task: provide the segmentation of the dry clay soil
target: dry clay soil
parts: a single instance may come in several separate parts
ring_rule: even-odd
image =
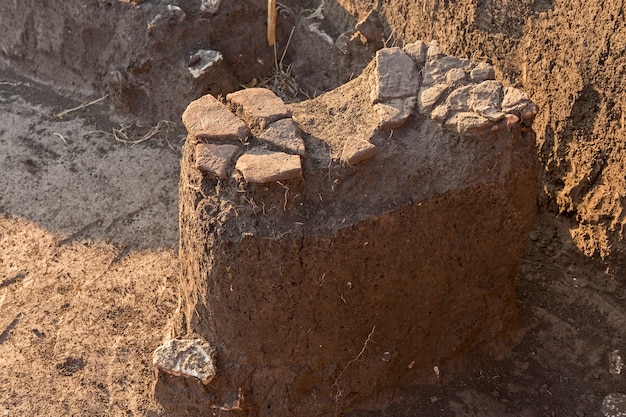
[[[151,352],[165,339],[168,322],[177,305],[178,265],[178,185],[180,150],[184,132],[166,127],[142,143],[124,143],[120,139],[139,139],[150,129],[120,126],[103,102],[58,118],[56,113],[77,106],[79,101],[56,95],[52,90],[8,71],[1,71],[0,82],[0,416],[169,416],[153,392],[156,375],[151,363]],[[544,174],[542,186],[545,190],[521,265],[517,285],[518,322],[513,332],[506,338],[455,362],[438,364],[429,376],[430,382],[374,397],[371,405],[383,404],[382,410],[352,412],[351,416],[601,416],[601,400],[609,393],[626,393],[626,384],[621,357],[626,353],[626,293],[624,271],[590,255],[570,231],[575,218],[557,207],[571,192],[562,193],[559,201],[553,189],[562,166],[553,166],[557,154],[570,150],[562,142],[574,135],[580,153],[573,151],[567,164],[575,164],[585,145],[577,135],[588,131],[595,139],[594,146],[601,147],[604,106],[597,107],[592,120],[586,119],[582,104],[571,113],[547,83],[525,68],[522,75],[532,96],[550,105],[555,118],[544,112],[536,120]],[[535,13],[553,13],[554,21],[570,22],[568,33],[585,24],[565,4],[517,2]],[[560,65],[576,56],[545,57],[529,64],[539,72],[541,65]],[[561,28],[537,23],[534,28],[553,42]],[[620,94],[619,85],[601,78],[602,95]],[[513,35],[527,27],[516,21],[505,29]],[[624,163],[618,148],[605,161]],[[515,65],[510,64],[500,76],[515,76]],[[586,106],[596,90],[587,89]],[[490,2],[479,2],[485,9],[497,7]],[[606,114],[606,129],[615,128]],[[568,84],[562,77],[554,88]],[[112,135],[112,128],[128,135]]]

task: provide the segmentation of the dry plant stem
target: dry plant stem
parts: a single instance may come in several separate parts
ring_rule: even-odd
[[[77,111],[98,103],[104,100],[108,97],[108,93],[106,95],[98,99],[94,100],[93,101],[84,103],[74,108],[68,109],[56,114],[52,116],[52,119],[55,119],[63,117],[72,112]]]
[[[56,133],[53,133],[54,136],[58,136],[64,143],[66,146],[70,146],[69,145],[65,138],[60,134],[55,132]]]
[[[276,17],[276,0],[268,0],[268,5],[267,28],[267,38],[269,46],[275,46],[275,39]]]

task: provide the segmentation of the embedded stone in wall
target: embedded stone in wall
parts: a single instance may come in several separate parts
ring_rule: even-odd
[[[248,88],[226,95],[227,100],[251,127],[259,127],[263,130],[270,124],[278,120],[290,117],[290,113],[282,100],[268,89],[262,88]]]
[[[446,84],[437,84],[428,88],[422,88],[418,96],[418,108],[421,114],[425,114],[430,113],[439,102],[444,98],[446,94],[449,90],[449,86]]]
[[[215,64],[219,63],[223,60],[223,56],[219,51],[211,50],[200,50],[191,55],[188,66],[188,70],[194,78],[198,78],[205,74],[209,72],[210,68]]]
[[[377,51],[375,61],[375,69],[372,82],[371,95],[371,100],[373,104],[386,101],[397,98],[403,98],[416,95],[419,87],[419,80],[417,70],[412,59],[399,48],[395,47],[393,48],[385,48]]]
[[[355,165],[363,161],[372,157],[377,154],[378,150],[375,145],[365,140],[354,138],[348,138],[345,143],[341,156],[341,160],[349,165]]]
[[[452,69],[464,68],[470,64],[469,60],[464,60],[454,57],[445,55],[437,58],[428,60],[423,69],[423,74],[422,87],[429,87],[438,83],[445,83],[447,74]]]
[[[203,139],[242,140],[250,135],[250,130],[246,124],[236,116],[223,104],[211,95],[205,95],[189,104],[182,116],[183,123],[189,134],[193,137]]]
[[[225,179],[229,177],[233,164],[234,157],[239,153],[241,147],[229,144],[212,144],[198,143],[195,148],[196,168],[204,172],[211,173],[221,179]]]
[[[241,172],[246,181],[252,183],[266,183],[287,180],[296,178],[302,176],[302,169],[300,156],[287,154],[282,152],[275,152],[259,148],[255,148],[245,153],[237,160],[236,169]]]
[[[477,63],[475,67],[470,71],[470,77],[471,81],[476,83],[488,80],[495,80],[495,73],[494,69],[492,65],[487,63]]]
[[[153,364],[163,371],[172,375],[197,378],[205,385],[210,383],[216,375],[216,368],[214,362],[214,350],[209,343],[201,339],[173,339],[156,349],[153,354]]]
[[[305,146],[298,127],[296,123],[290,118],[279,120],[269,125],[269,127],[262,133],[258,137],[259,141],[274,145],[282,150],[302,156],[305,154]]]
[[[424,41],[419,40],[415,42],[408,44],[403,47],[403,51],[412,58],[417,68],[422,68],[426,62],[428,48]]]
[[[373,108],[378,115],[380,120],[379,127],[382,129],[394,129],[402,126],[411,115],[412,114],[416,104],[416,97],[409,97],[404,99],[392,99],[387,102],[374,104]]]

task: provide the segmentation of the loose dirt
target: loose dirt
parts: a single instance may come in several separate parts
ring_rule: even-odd
[[[518,315],[516,329],[506,338],[456,362],[436,364],[425,376],[430,383],[375,396],[369,405],[386,404],[384,410],[353,412],[351,416],[599,416],[603,397],[612,392],[626,393],[622,356],[626,353],[626,281],[619,255],[623,223],[624,173],[623,129],[624,27],[622,2],[508,1],[451,2],[434,0],[415,8],[413,3],[391,1],[382,14],[387,30],[395,27],[396,38],[440,38],[451,54],[491,58],[501,71],[498,75],[526,90],[542,109],[535,123],[543,177],[538,211],[516,286]],[[108,100],[51,121],[53,115],[84,102],[59,96],[53,90],[4,70],[0,74],[0,405],[0,416],[46,415],[173,416],[152,392],[156,378],[150,354],[167,336],[168,322],[177,306],[178,267],[177,260],[178,230],[177,193],[182,132],[164,130],[143,143],[133,145],[116,140],[111,129],[123,130],[132,138],[141,138],[152,125],[121,127],[119,117],[110,113]],[[363,17],[370,6],[347,1],[342,15]],[[190,381],[189,392],[200,389]],[[342,80],[326,79],[328,86]],[[214,416],[229,414],[215,409]]]

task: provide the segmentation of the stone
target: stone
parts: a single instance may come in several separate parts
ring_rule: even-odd
[[[506,113],[516,113],[519,115],[531,102],[526,93],[525,93],[518,89],[512,87],[508,87],[504,89],[504,96],[502,102],[502,111]]]
[[[424,67],[423,72],[422,87],[428,87],[438,83],[445,83],[447,74],[452,69],[463,69],[469,65],[469,61],[460,59],[458,58],[444,55],[436,59],[430,59]]]
[[[427,57],[427,61],[435,60],[439,58],[443,54],[438,41],[437,40],[433,40],[428,44]]]
[[[487,119],[473,112],[458,112],[460,113],[455,113],[446,120],[445,127],[450,130],[455,131],[462,136],[475,136],[488,130],[494,123]]]
[[[270,124],[278,120],[290,117],[290,113],[283,101],[270,90],[263,88],[248,88],[227,95],[226,99],[237,111],[251,127],[259,127],[263,130]]]
[[[426,61],[426,56],[428,49],[427,45],[423,41],[419,40],[408,44],[403,47],[403,51],[412,58],[417,68],[421,68],[425,65]]]
[[[470,111],[469,104],[470,95],[472,90],[475,86],[470,85],[458,88],[450,93],[446,100],[448,107],[451,112],[463,112]]]
[[[300,156],[287,154],[282,152],[271,151],[259,148],[254,148],[245,153],[237,160],[236,169],[241,172],[245,180],[250,183],[265,183],[288,180],[300,177],[302,174],[302,169]]]
[[[355,29],[362,34],[365,39],[370,43],[374,45],[382,46],[384,39],[384,35],[383,26],[377,11],[372,9],[366,17],[360,21],[355,25]]]
[[[189,104],[182,116],[183,123],[189,134],[193,137],[202,139],[243,140],[250,135],[250,130],[246,124],[236,116],[223,104],[211,95],[205,95]]]
[[[197,378],[205,385],[210,383],[216,375],[216,367],[214,363],[214,350],[209,343],[201,339],[173,339],[158,347],[153,353],[153,364],[161,370],[172,375]]]
[[[610,393],[604,397],[601,407],[601,411],[604,417],[626,417],[626,395],[621,393]]]
[[[467,80],[467,74],[463,68],[451,68],[446,74],[446,83],[453,86],[460,84],[464,84]]]
[[[426,114],[430,113],[437,104],[442,100],[449,90],[449,86],[446,84],[437,84],[428,88],[422,88],[418,96],[418,109],[421,114]]]
[[[201,0],[201,4],[200,9],[201,12],[206,12],[211,14],[214,15],[218,12],[222,0]]]
[[[222,54],[218,51],[210,50],[199,50],[192,55],[189,60],[188,69],[194,78],[198,78],[207,73],[212,66],[217,63],[221,62],[223,58]]]
[[[356,138],[348,138],[346,141],[341,154],[341,160],[348,165],[353,166],[372,157],[378,153],[377,147],[368,141]]]
[[[371,93],[371,98],[372,104],[396,98],[402,98],[416,95],[419,85],[418,73],[412,59],[399,48],[395,47],[393,48],[386,48],[378,50],[376,54]]]
[[[491,106],[479,106],[472,109],[472,110],[477,113],[486,118],[492,121],[497,121],[501,120],[506,117],[506,114],[502,112]]]
[[[221,179],[226,179],[230,176],[230,172],[236,155],[240,152],[241,148],[240,146],[228,144],[214,144],[198,143],[196,146],[195,159],[196,157],[196,168],[204,172],[211,173]]]
[[[502,110],[503,86],[501,82],[492,80],[488,80],[482,82],[474,87],[471,91],[469,101],[469,107],[472,111],[476,111],[477,108],[490,107],[497,111]]]
[[[185,12],[179,7],[175,5],[169,4],[164,8],[162,12],[158,13],[150,22],[148,28],[152,29],[159,26],[166,25],[172,25],[180,23],[184,21],[186,17]]]
[[[321,28],[321,24],[320,22],[316,22],[308,25],[308,31],[315,34],[329,45],[334,45],[334,42],[331,36],[323,30]]]
[[[487,63],[477,63],[475,67],[470,71],[470,78],[472,82],[477,83],[482,82],[488,80],[495,80],[495,73],[494,69],[492,65]]]
[[[290,118],[279,120],[269,125],[269,127],[261,134],[256,138],[261,141],[277,147],[284,151],[302,156],[305,156],[305,144],[300,134],[300,130],[297,124]]]
[[[450,110],[449,106],[445,103],[444,103],[440,105],[439,105],[433,109],[430,116],[432,120],[442,125],[449,116],[450,114]]]
[[[375,104],[373,107],[378,116],[380,121],[379,126],[382,129],[394,129],[402,126],[412,114],[416,104],[416,97],[410,97],[403,99],[392,99],[388,102]]]

